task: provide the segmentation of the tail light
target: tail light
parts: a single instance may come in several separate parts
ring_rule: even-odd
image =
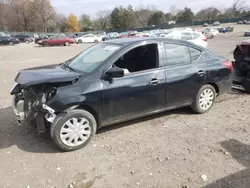
[[[202,40],[207,41],[209,39],[206,37]]]
[[[233,66],[232,62],[231,62],[227,60],[223,62],[223,65],[229,69],[230,69],[231,72],[233,72]]]

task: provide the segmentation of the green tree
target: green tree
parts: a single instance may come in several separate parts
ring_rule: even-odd
[[[116,29],[123,29],[133,27],[135,22],[134,23],[135,17],[135,16],[133,8],[130,4],[127,8],[125,8],[122,6],[114,8],[110,15],[111,21],[111,26]]]
[[[70,14],[66,22],[66,31],[71,32],[78,32],[80,31],[77,17],[73,14]]]
[[[92,23],[90,18],[91,17],[85,14],[84,14],[82,15],[81,16],[79,22],[81,32],[82,31],[87,31],[91,29]]]
[[[153,25],[160,26],[158,25],[162,23],[165,22],[165,14],[161,11],[158,11],[154,12],[151,16],[148,21],[149,24],[147,25]]]
[[[194,14],[190,8],[185,7],[184,10],[180,11],[177,15],[177,22],[180,23],[191,21],[193,21],[194,17],[195,17]]]

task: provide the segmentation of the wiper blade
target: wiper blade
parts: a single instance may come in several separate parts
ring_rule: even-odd
[[[75,69],[68,65],[69,64],[64,63],[63,66],[63,67],[71,70],[72,71],[77,72]]]

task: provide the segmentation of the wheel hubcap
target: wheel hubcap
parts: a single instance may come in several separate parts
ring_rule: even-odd
[[[202,110],[207,110],[212,106],[214,98],[214,94],[212,90],[210,89],[205,89],[201,94],[199,100],[199,105]]]
[[[72,118],[65,122],[60,131],[60,138],[65,145],[70,146],[78,146],[82,144],[87,141],[91,134],[91,128],[87,119],[83,118]]]

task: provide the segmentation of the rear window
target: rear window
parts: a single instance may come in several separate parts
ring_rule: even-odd
[[[184,40],[192,40],[192,36],[191,33],[181,33],[181,39]]]

